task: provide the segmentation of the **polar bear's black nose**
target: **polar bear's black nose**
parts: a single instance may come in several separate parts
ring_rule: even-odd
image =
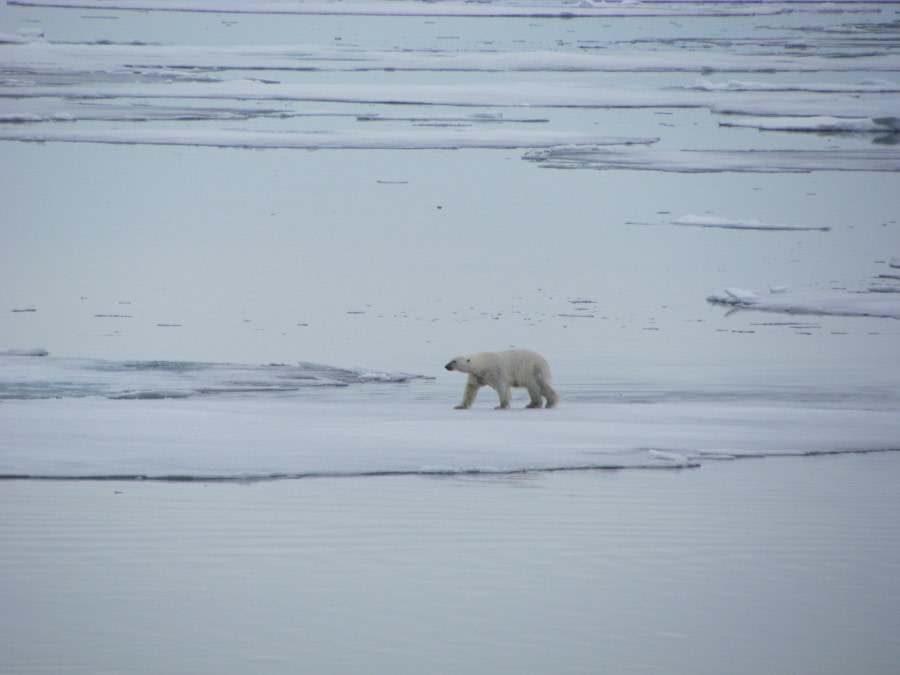
[[[454,362],[452,361],[445,365],[445,369],[449,371],[453,370],[453,368]]]

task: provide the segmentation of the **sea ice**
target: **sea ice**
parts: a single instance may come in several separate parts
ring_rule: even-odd
[[[25,124],[52,121],[235,120],[302,117],[316,115],[293,108],[299,102],[430,106],[550,108],[702,108],[741,119],[725,119],[722,125],[795,130],[843,130],[889,132],[897,131],[898,84],[872,79],[855,84],[777,84],[735,81],[715,84],[705,79],[692,86],[595,86],[577,82],[543,81],[510,81],[487,84],[331,83],[301,84],[270,79],[220,79],[228,70],[281,71],[327,71],[596,72],[748,71],[787,72],[900,69],[900,61],[890,54],[748,55],[696,50],[626,50],[622,52],[377,50],[315,45],[256,45],[227,47],[153,44],[64,43],[20,37],[0,45],[4,70],[18,76],[7,78],[0,92],[0,122]],[[405,121],[441,124],[450,116],[405,115]],[[464,116],[473,122],[497,119],[494,112]],[[356,115],[359,122],[381,119],[376,114],[343,113]],[[19,131],[4,131],[3,140],[21,139]],[[529,117],[515,121],[539,121],[548,117]],[[39,140],[61,140],[49,133]],[[225,145],[246,145],[232,140]]]
[[[716,216],[694,215],[689,214],[672,221],[671,224],[676,225],[713,228],[772,231],[829,231],[831,227],[822,227],[781,224],[771,224],[755,219],[729,219]]]
[[[345,387],[376,382],[398,384],[413,380],[430,378],[407,373],[381,371],[362,367],[342,368],[306,362],[295,365],[273,364],[256,366],[250,365],[173,361],[129,361],[121,362],[69,358],[27,359],[17,357],[48,356],[48,351],[38,348],[0,350],[0,401],[64,398],[152,399],[217,397],[238,394],[274,395],[325,388]]]
[[[900,297],[895,293],[887,293],[869,290],[865,292],[831,291],[792,291],[777,287],[778,291],[773,291],[768,295],[763,295],[756,292],[733,288],[726,288],[724,294],[712,294],[707,299],[710,303],[731,305],[738,308],[790,314],[819,315],[861,316],[893,318],[900,319]]]
[[[841,149],[829,150],[704,150],[596,149],[586,150],[563,148],[550,148],[526,153],[525,158],[540,162],[542,167],[562,169],[594,169],[598,170],[621,169],[646,170],[693,173],[738,172],[777,173],[804,173],[814,171],[900,171],[900,151],[892,148]]]
[[[167,70],[182,77],[200,77],[196,70],[209,70],[208,77],[217,69],[266,71],[373,71],[544,72],[682,72],[759,73],[900,72],[899,59],[888,53],[868,53],[851,56],[838,51],[821,54],[742,54],[725,51],[683,50],[564,51],[532,50],[517,51],[412,49],[367,49],[326,45],[237,45],[226,47],[214,46],[84,42],[59,42],[22,36],[1,35],[4,65],[12,72],[43,72],[100,73],[133,72],[148,76]],[[873,80],[857,83],[766,83],[741,81],[713,82],[704,78],[692,85],[673,88],[703,93],[778,92],[896,94],[900,88],[896,82]]]
[[[872,118],[852,118],[828,116],[798,117],[767,116],[724,120],[720,122],[720,126],[733,127],[746,127],[767,130],[799,132],[831,132],[876,133],[889,134],[900,133],[900,117],[893,116]]]
[[[214,480],[258,480],[342,475],[511,473],[609,468],[684,468],[713,457],[760,456],[900,449],[900,419],[889,400],[877,405],[843,399],[840,408],[819,398],[772,401],[753,398],[697,400],[653,399],[639,404],[626,399],[572,400],[555,410],[452,410],[456,392],[421,376],[314,364],[261,366],[169,361],[111,361],[44,357],[41,349],[0,352],[3,403],[0,407],[0,477]]]
[[[286,107],[273,107],[233,100],[223,101],[215,106],[206,103],[194,104],[186,100],[178,106],[156,101],[142,104],[133,102],[77,100],[48,97],[16,98],[0,98],[0,123],[17,124],[48,122],[102,121],[140,122],[153,121],[240,121],[258,118],[270,118],[283,119],[294,117],[342,116],[337,112],[315,111],[298,112]],[[343,116],[352,116],[348,112]]]
[[[153,11],[175,11],[333,15],[388,16],[429,16],[581,18],[623,16],[746,16],[779,14],[785,11],[782,7],[769,7],[762,3],[746,4],[725,2],[696,4],[692,2],[665,3],[655,2],[567,2],[561,3],[478,0],[474,2],[407,0],[388,2],[311,2],[303,0],[8,0],[8,4],[15,5]]]
[[[704,78],[699,80],[692,88],[704,91],[733,91],[780,92],[854,93],[900,93],[900,84],[891,81],[876,79],[865,80],[858,83],[807,83],[738,81],[714,82]]]
[[[50,127],[37,129],[8,128],[0,130],[0,140],[43,142],[51,141],[120,144],[175,145],[252,148],[343,149],[452,149],[475,148],[531,148],[554,147],[562,144],[583,143],[594,145],[649,144],[656,142],[656,138],[615,138],[575,132],[444,127],[403,131],[391,130],[369,131],[288,131],[284,132],[223,129],[161,128],[156,129],[140,127],[131,129],[91,129]]]
[[[127,397],[117,400],[88,398],[36,401],[9,401],[0,406],[0,422],[5,430],[0,445],[0,477],[131,478],[194,480],[259,480],[321,476],[371,476],[389,474],[463,474],[630,468],[679,468],[697,465],[708,457],[789,455],[886,450],[900,448],[900,421],[894,411],[841,409],[827,407],[724,403],[595,404],[572,402],[556,411],[478,409],[464,413],[451,410],[453,394],[447,393],[447,400],[416,400],[383,392],[377,399],[349,395],[299,399],[288,397],[262,398],[250,393],[215,399]]]

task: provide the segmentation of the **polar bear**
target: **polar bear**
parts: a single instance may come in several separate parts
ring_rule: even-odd
[[[462,401],[455,409],[468,409],[472,404],[480,387],[488,385],[497,391],[500,401],[498,408],[509,408],[511,399],[511,387],[522,387],[527,389],[531,399],[528,408],[542,408],[542,395],[546,400],[546,408],[552,408],[559,402],[559,396],[552,387],[552,375],[547,361],[537,353],[524,349],[511,349],[506,351],[496,352],[481,352],[455,358],[445,365],[445,370],[465,372],[469,375]]]

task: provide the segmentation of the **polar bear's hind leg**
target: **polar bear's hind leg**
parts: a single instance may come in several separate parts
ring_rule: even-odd
[[[540,386],[531,385],[527,388],[530,398],[530,403],[525,407],[530,408],[539,408],[543,407],[543,403],[541,397],[544,389]]]
[[[546,398],[546,408],[552,408],[556,406],[559,400],[559,395],[555,391],[550,385],[545,384],[542,389],[543,396]]]
[[[538,388],[537,394],[533,393],[531,389],[528,390],[532,400],[528,407],[541,407],[541,395],[546,399],[546,408],[553,408],[559,402],[559,396],[552,387],[546,380],[543,369],[536,365],[533,370],[534,380]]]

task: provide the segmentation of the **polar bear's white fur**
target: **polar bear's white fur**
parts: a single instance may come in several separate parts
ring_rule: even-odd
[[[511,387],[527,388],[531,400],[527,408],[542,408],[542,397],[546,399],[546,407],[552,408],[559,402],[559,396],[552,387],[552,377],[548,363],[544,358],[535,352],[523,349],[513,349],[500,352],[482,352],[454,358],[444,367],[448,370],[464,372],[469,374],[462,401],[456,409],[470,409],[480,387],[488,385],[497,391],[500,401],[498,408],[509,408],[511,399]]]

